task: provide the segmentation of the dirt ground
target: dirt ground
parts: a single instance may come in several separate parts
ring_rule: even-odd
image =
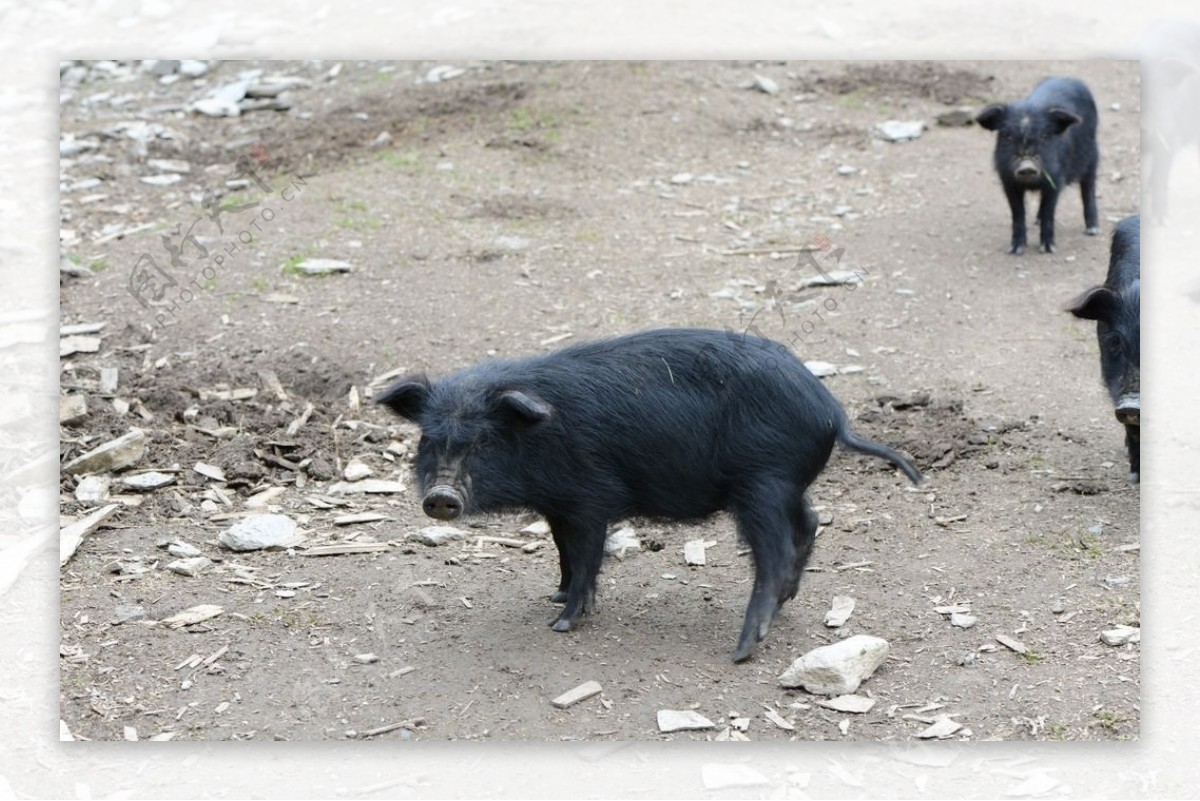
[[[1067,300],[1103,278],[1112,223],[1138,209],[1140,80],[1137,63],[469,63],[436,72],[432,63],[213,62],[205,76],[163,83],[141,63],[77,64],[63,76],[63,264],[93,274],[62,277],[61,324],[102,323],[99,351],[62,357],[61,392],[86,397],[88,415],[61,428],[62,462],[136,427],[147,433],[146,454],[113,479],[106,502],[120,506],[61,569],[61,716],[76,739],[307,740],[358,738],[437,740],[914,740],[941,715],[962,725],[948,737],[975,740],[1124,740],[1139,736],[1139,645],[1107,646],[1098,637],[1118,624],[1139,626],[1139,486],[1127,483],[1123,439],[1100,383],[1094,330],[1061,311]],[[417,432],[365,399],[374,378],[396,371],[444,372],[494,356],[545,352],[560,345],[663,325],[757,331],[847,371],[824,379],[861,433],[909,452],[928,479],[917,489],[879,461],[837,452],[810,496],[827,518],[803,583],[749,663],[730,662],[753,573],[726,515],[695,526],[628,520],[643,546],[604,563],[597,610],[573,633],[552,632],[558,559],[548,536],[521,532],[534,518],[486,517],[461,525],[468,537],[432,548],[408,537],[428,526],[409,476]],[[1090,84],[1100,110],[1102,236],[1086,238],[1076,189],[1059,202],[1057,254],[1007,255],[1009,213],[991,166],[992,135],[976,127],[937,125],[938,114],[1022,96],[1045,74],[1074,74]],[[824,709],[818,696],[780,686],[776,677],[804,652],[856,633],[886,638],[891,655],[858,692],[877,702],[863,715]],[[214,119],[186,106],[247,70],[306,79],[282,96],[288,108]],[[292,549],[232,553],[216,539],[243,515],[271,511],[291,516],[307,539]],[[805,289],[798,248],[815,243],[824,267],[857,270],[864,284]],[[351,458],[408,487],[398,494],[341,494],[335,487]],[[179,283],[145,307],[129,292],[131,271],[145,253]],[[655,715],[660,709],[693,709],[715,723],[710,730],[660,734]],[[170,541],[192,544],[214,563],[195,577],[168,571]],[[924,120],[929,128],[915,141],[885,143],[872,130],[887,119]],[[175,483],[150,492],[121,491],[121,477],[151,469],[171,472]],[[317,278],[300,274],[304,258],[344,259],[352,271]],[[93,510],[75,498],[78,477],[61,474],[62,514],[79,518]],[[855,598],[853,616],[838,630],[822,623],[835,594]],[[159,621],[203,603],[223,613],[178,629]],[[603,692],[564,710],[550,700],[589,680]],[[191,169],[170,185],[140,180],[169,170],[152,159],[185,160]],[[685,540],[710,541],[704,567],[684,564]],[[937,608],[958,604],[979,622],[955,628]],[[336,543],[375,550],[314,557],[307,549]],[[334,518],[363,511],[384,519],[335,526]],[[221,468],[223,482],[194,471],[197,462]],[[101,384],[102,368],[117,368],[117,387]],[[516,549],[481,536],[542,544]],[[997,641],[996,634],[1021,641],[1023,655]],[[771,79],[777,94],[754,87],[755,75]],[[222,211],[214,221],[204,202],[215,195]],[[161,240],[180,246],[175,265]]]

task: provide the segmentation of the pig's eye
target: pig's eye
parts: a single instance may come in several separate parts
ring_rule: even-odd
[[[1121,337],[1114,332],[1107,335],[1103,338],[1103,348],[1107,353],[1116,355],[1121,353],[1123,349],[1123,342]]]

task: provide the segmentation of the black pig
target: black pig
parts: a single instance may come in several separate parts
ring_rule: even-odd
[[[1041,192],[1041,198],[1037,216],[1040,227],[1040,251],[1054,251],[1054,216],[1059,195],[1068,185],[1078,182],[1081,190],[1086,233],[1093,236],[1099,232],[1095,187],[1099,155],[1096,142],[1097,112],[1092,95],[1084,83],[1074,78],[1053,77],[1044,79],[1023,101],[987,106],[975,118],[983,128],[997,132],[994,163],[1011,209],[1012,229],[1010,254],[1022,254],[1027,246],[1024,196],[1027,191]]]
[[[855,451],[886,459],[917,483],[922,475],[899,452],[852,434],[837,399],[784,346],[764,339],[705,330],[663,329],[573,346],[545,356],[487,362],[431,382],[423,376],[402,379],[377,400],[422,429],[415,465],[426,515],[447,521],[472,512],[531,509],[546,517],[558,550],[561,579],[552,600],[566,605],[552,625],[556,631],[570,631],[592,603],[609,523],[631,516],[692,521],[729,509],[754,555],[755,581],[734,659],[745,660],[764,637],[780,607],[795,595],[815,537],[818,520],[804,493],[824,468],[836,441]]]
[[[1096,321],[1103,382],[1112,399],[1117,420],[1124,425],[1130,466],[1130,481],[1140,481],[1140,218],[1132,215],[1118,223],[1112,238],[1109,267],[1105,284],[1088,290],[1068,305],[1067,310],[1077,317]]]

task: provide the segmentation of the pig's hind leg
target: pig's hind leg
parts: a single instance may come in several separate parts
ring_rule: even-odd
[[[779,607],[796,596],[804,569],[810,556],[815,541],[819,520],[818,516],[802,493],[798,493],[790,514],[795,553],[791,578],[785,585],[785,593],[780,597]]]
[[[1080,186],[1085,224],[1085,231],[1087,235],[1093,236],[1099,234],[1098,215],[1098,208],[1096,198],[1096,180],[1097,166],[1094,162],[1090,168],[1086,170],[1080,180]]]
[[[736,663],[746,660],[768,632],[771,624],[781,605],[798,582],[796,538],[789,512],[791,496],[797,490],[782,481],[765,481],[758,479],[753,486],[742,491],[732,509],[742,537],[751,548],[755,566],[755,581],[745,615],[744,623],[733,659]]]
[[[550,624],[555,631],[564,632],[573,630],[580,616],[592,608],[597,578],[603,558],[607,526],[603,520],[594,521],[554,517],[548,519],[555,543],[559,551],[561,575],[559,589],[551,599],[566,603],[558,618]]]

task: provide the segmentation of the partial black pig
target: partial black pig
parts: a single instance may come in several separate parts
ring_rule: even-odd
[[[609,523],[631,516],[693,521],[729,509],[754,554],[755,580],[734,660],[745,660],[764,637],[780,606],[795,595],[815,537],[818,520],[804,493],[824,467],[836,442],[852,450],[886,459],[917,483],[921,473],[897,451],[854,435],[837,400],[784,346],[764,339],[705,330],[663,329],[573,346],[549,355],[484,363],[431,382],[422,376],[406,378],[391,387],[377,400],[422,428],[415,464],[426,514],[447,521],[472,512],[532,509],[547,518],[559,553],[561,579],[552,600],[566,605],[552,625],[556,631],[570,631],[592,603]]]
[[[994,162],[1011,210],[1013,231],[1009,253],[1022,254],[1026,247],[1025,192],[1041,192],[1041,198],[1037,216],[1040,228],[1040,251],[1053,253],[1055,242],[1054,217],[1059,194],[1069,185],[1078,182],[1081,190],[1086,233],[1093,236],[1099,231],[1095,187],[1099,156],[1096,140],[1098,114],[1092,95],[1084,83],[1074,78],[1053,77],[1044,79],[1023,101],[987,106],[975,118],[983,128],[997,132]]]
[[[1097,321],[1097,335],[1099,344],[1102,380],[1112,399],[1117,420],[1124,425],[1130,466],[1130,481],[1140,481],[1140,218],[1132,215],[1118,223],[1112,238],[1109,268],[1105,284],[1088,290],[1070,304],[1066,309],[1079,318]]]

